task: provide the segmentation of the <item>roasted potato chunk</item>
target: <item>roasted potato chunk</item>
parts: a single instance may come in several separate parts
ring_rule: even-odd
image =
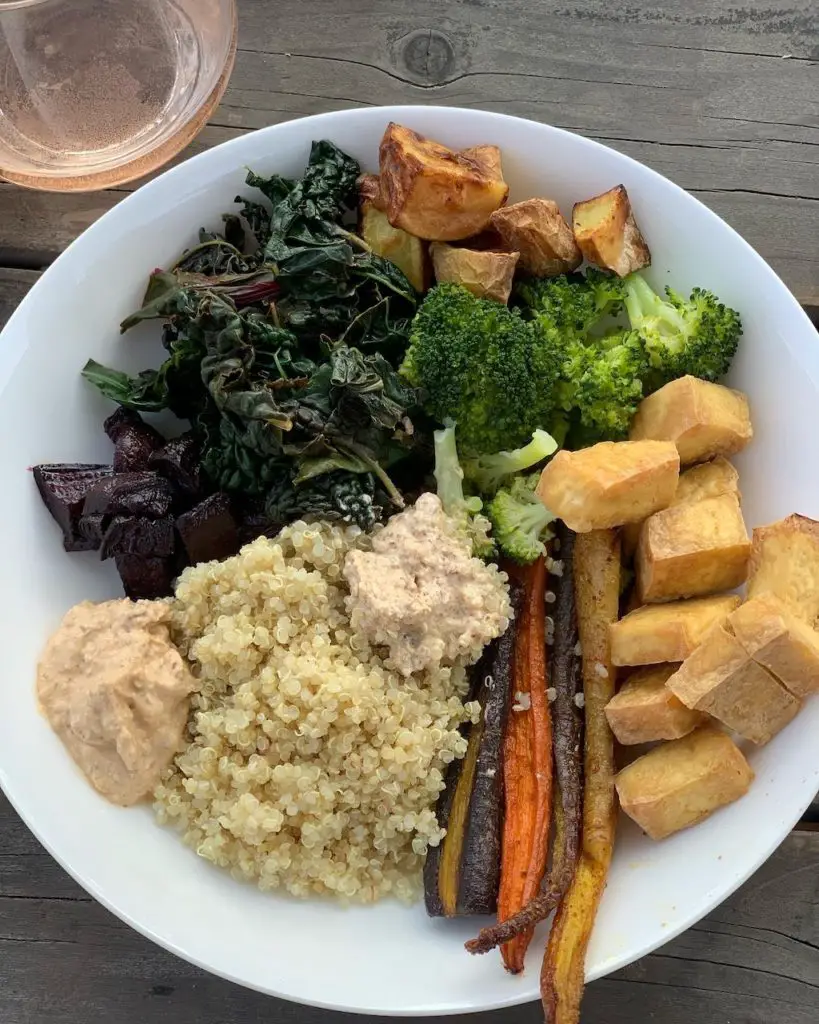
[[[729,618],[727,624],[750,657],[776,677],[792,695],[800,699],[819,691],[819,633],[793,613],[774,595],[766,594],[751,599],[737,609]]]
[[[724,457],[718,457],[709,462],[693,466],[681,473],[676,492],[671,504],[673,506],[719,496],[725,494],[733,494],[740,500],[739,477],[735,468]],[[622,530],[623,553],[630,558],[634,553],[640,538],[641,523],[626,524]]]
[[[440,282],[452,282],[461,285],[478,297],[492,299],[505,304],[509,300],[519,253],[480,251],[454,247],[443,243],[432,243],[430,249],[436,280]]]
[[[425,243],[420,239],[402,230],[391,225],[386,214],[374,202],[367,200],[362,203],[360,209],[360,232],[363,239],[375,252],[396,265],[404,274],[417,291],[422,292],[427,288],[429,280],[428,259]]]
[[[638,590],[642,601],[651,603],[698,596],[732,589],[746,581],[751,545],[737,498],[733,495],[727,495],[676,505],[656,513],[644,521],[635,559]]]
[[[658,746],[622,770],[616,778],[616,786],[622,809],[653,839],[658,840],[702,821],[719,808],[737,800],[747,792],[754,777],[752,769],[739,749],[725,733],[710,725],[705,725],[685,737]]]
[[[651,264],[651,254],[634,218],[626,187],[618,185],[607,192],[574,205],[573,212],[573,230],[575,239],[583,255],[591,263],[612,271],[622,277]]]
[[[669,689],[687,707],[705,712],[720,721],[743,737],[758,745],[765,744],[796,716],[801,703],[768,671],[752,659],[740,641],[721,624],[711,630],[700,645],[683,663],[678,670],[667,682]]]
[[[685,707],[665,685],[668,678],[675,673],[679,666],[675,664],[652,666],[638,670],[630,675],[607,705],[605,710],[609,725],[616,739],[623,745],[632,745],[681,738],[706,720],[702,713]]]
[[[819,615],[819,522],[806,517],[794,514],[782,520],[754,530],[748,590],[748,597],[752,598],[763,594],[774,594],[793,612],[814,626]]]
[[[598,529],[606,529],[641,520],[656,511],[668,506],[676,490],[679,474],[679,459],[674,445],[669,442],[603,442],[574,452],[560,450],[541,474],[537,492],[542,502],[573,531],[583,533]]]
[[[378,175],[370,174],[365,174],[360,176],[357,182],[360,208],[368,203],[374,206],[383,212],[386,212],[386,204],[382,192],[380,179]]]
[[[501,208],[491,215],[490,224],[503,240],[506,249],[520,252],[520,266],[530,274],[547,277],[572,271],[581,265],[583,257],[569,225],[554,202],[548,199],[534,198]]]
[[[719,455],[726,456],[736,453],[748,444],[753,435],[747,398],[741,392],[690,376],[672,381],[640,403],[631,425],[630,436],[632,440],[654,439],[674,441],[677,445],[682,465],[701,462]]]
[[[418,237],[434,241],[460,240],[480,232],[488,225],[491,214],[506,202],[508,187],[502,177],[499,152],[493,147],[478,147],[478,156],[459,153],[392,122],[387,128],[380,145],[380,182],[390,223]]]
[[[684,661],[696,648],[714,625],[722,623],[742,603],[739,596],[727,594],[657,605],[648,605],[631,612],[611,627],[612,661],[617,666],[639,666]]]

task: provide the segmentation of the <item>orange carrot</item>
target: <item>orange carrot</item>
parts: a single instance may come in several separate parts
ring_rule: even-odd
[[[546,569],[544,558],[520,572],[525,589],[524,604],[517,637],[513,678],[514,702],[521,709],[512,711],[507,731],[504,753],[505,812],[501,860],[501,875],[497,920],[502,921],[514,915],[536,895],[544,875],[548,857],[552,796],[552,732],[546,677],[545,614]],[[533,930],[528,930],[502,946],[501,951],[506,968],[513,973],[521,972]]]

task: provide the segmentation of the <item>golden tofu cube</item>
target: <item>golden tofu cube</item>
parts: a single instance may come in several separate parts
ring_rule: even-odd
[[[702,821],[718,809],[737,800],[747,792],[754,777],[753,771],[740,750],[727,735],[713,726],[705,725],[685,737],[658,746],[622,770],[617,776],[615,782],[622,810],[652,839],[658,840]]]
[[[636,557],[636,572],[638,589],[642,602],[651,603],[698,596],[733,589],[746,580],[751,546],[737,498],[726,494],[719,497],[672,506],[649,517],[642,526]]]
[[[738,471],[724,457],[717,457],[712,461],[691,467],[681,473],[672,506],[719,496],[725,494],[733,494],[740,498]],[[628,557],[634,555],[639,539],[642,523],[633,523],[624,525],[622,532],[623,553]]]
[[[687,375],[671,382],[643,400],[640,404],[631,425],[630,436],[631,440],[658,439],[675,441],[683,465],[704,461],[718,455],[727,456],[739,451],[749,443],[753,435],[747,398],[741,392]]]
[[[819,522],[796,514],[782,520],[754,530],[748,590],[748,599],[767,593],[775,595],[794,613],[813,625],[819,616]]]
[[[740,596],[727,594],[657,605],[646,605],[631,612],[610,627],[612,662],[618,666],[639,666],[684,661],[699,645],[712,627],[725,621],[741,602]]]
[[[604,709],[610,727],[617,741],[623,745],[632,745],[679,738],[686,735],[705,721],[705,716],[700,712],[686,708],[666,686],[666,680],[678,670],[678,664],[652,666],[638,670],[629,676]]]
[[[551,200],[540,198],[534,198],[500,208],[490,216],[490,225],[499,234],[506,248],[520,253],[520,265],[528,273],[539,276],[554,276],[574,270],[581,264],[583,258],[570,227],[562,215],[557,204]]]
[[[575,452],[561,450],[544,469],[536,491],[542,502],[573,531],[582,533],[619,526],[625,523],[639,521],[670,504],[676,490],[679,474],[679,458],[675,447],[671,442],[644,441],[640,442],[603,442]]]
[[[636,223],[626,188],[622,185],[618,185],[606,192],[574,205],[572,218],[575,239],[582,253],[590,263],[613,271],[622,277],[650,265],[651,259],[650,251]]]
[[[716,626],[667,682],[668,687],[686,707],[706,712],[743,737],[758,745],[765,744],[796,716],[801,703],[766,669],[752,659],[740,641],[723,626]]]
[[[802,619],[795,615],[774,595],[767,594],[753,598],[742,605],[729,617],[727,625],[752,659],[773,674],[795,697],[800,699],[819,691],[819,633]]]
[[[517,252],[511,253],[482,250],[472,250],[435,242],[429,247],[437,283],[449,282],[458,284],[480,298],[487,298],[506,304],[511,293],[514,275],[519,256]]]

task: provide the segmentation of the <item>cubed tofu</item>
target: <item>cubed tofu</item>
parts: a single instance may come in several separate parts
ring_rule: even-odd
[[[713,626],[724,622],[742,601],[738,595],[726,594],[658,605],[646,605],[631,612],[610,627],[612,662],[618,666],[640,666],[683,661],[694,651]]]
[[[622,277],[650,265],[651,259],[650,251],[636,223],[626,188],[622,185],[617,185],[609,191],[574,205],[572,217],[574,237],[582,253],[590,263],[611,270]]]
[[[754,530],[748,590],[749,599],[767,593],[775,595],[793,612],[813,625],[819,616],[819,522],[796,514],[782,520]]]
[[[697,596],[733,589],[746,580],[751,546],[738,501],[734,495],[725,494],[719,497],[676,505],[651,515],[642,525],[636,558],[637,589],[643,602],[652,603]]]
[[[718,457],[709,462],[693,466],[681,473],[672,506],[719,496],[723,494],[734,494],[740,500],[739,477],[737,470],[724,457]],[[622,543],[624,555],[629,558],[634,554],[638,544],[642,523],[625,524],[622,530]]]
[[[631,425],[630,436],[632,440],[648,439],[674,441],[678,449],[682,466],[704,461],[720,455],[727,456],[736,453],[749,443],[753,435],[747,398],[742,392],[690,376],[686,376],[673,381],[646,398],[640,404]]]
[[[503,240],[505,248],[520,253],[520,266],[528,273],[542,277],[554,276],[574,270],[581,264],[583,258],[570,227],[554,201],[541,198],[532,198],[502,208],[494,212],[490,218],[490,224]]]
[[[765,744],[792,720],[798,712],[800,703],[770,672],[752,659],[740,641],[723,626],[716,626],[708,634],[702,643],[667,681],[668,688],[687,707],[707,713],[743,737],[758,745]]]
[[[672,442],[643,441],[639,442],[604,442],[573,452],[563,450],[557,453],[542,474],[536,491],[542,502],[573,531],[583,533],[598,529],[606,529],[641,520],[669,504],[676,490],[679,474],[679,457]]]
[[[705,819],[718,809],[739,799],[747,792],[754,777],[752,769],[735,743],[723,732],[711,725],[705,725],[685,737],[658,746],[622,770],[617,776],[615,782],[622,810],[652,839],[659,840]]]
[[[793,613],[774,595],[766,594],[753,598],[742,605],[729,617],[727,624],[752,659],[773,674],[796,698],[801,699],[819,691],[819,632]]]
[[[610,727],[619,744],[630,745],[676,739],[686,735],[705,721],[705,716],[700,712],[686,708],[666,686],[666,680],[678,670],[678,664],[652,666],[638,670],[629,676],[604,709]]]
[[[437,283],[449,282],[459,284],[478,297],[491,299],[506,304],[511,293],[514,275],[519,256],[517,252],[512,253],[465,249],[435,242],[429,247]]]

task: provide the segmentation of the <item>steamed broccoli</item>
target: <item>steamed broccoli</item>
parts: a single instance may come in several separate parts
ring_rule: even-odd
[[[435,466],[434,471],[437,487],[437,494],[441,501],[445,513],[462,524],[464,531],[472,544],[473,554],[479,557],[488,558],[495,554],[495,546],[490,536],[491,524],[485,516],[480,514],[484,504],[478,496],[465,497],[463,485],[464,474],[459,461],[454,426],[450,425],[434,433]]]
[[[535,430],[549,425],[554,409],[554,393],[563,358],[558,332],[541,330],[535,323],[525,320],[520,313],[492,300],[478,298],[459,285],[446,283],[430,290],[413,321],[409,346],[400,372],[414,385],[423,389],[427,411],[441,423],[449,419],[457,422],[461,451],[470,456],[494,452],[525,444]]]
[[[695,288],[688,299],[666,287],[666,298],[661,298],[639,274],[632,274],[625,281],[625,305],[631,327],[638,332],[647,350],[652,372],[646,391],[655,390],[671,380],[688,375],[715,382],[727,372],[737,348],[742,329],[739,313],[720,303],[712,293]]]
[[[553,535],[549,525],[555,518],[536,495],[535,490],[539,477],[538,472],[527,476],[517,476],[508,489],[501,489],[490,502],[487,510],[497,544],[504,555],[520,563],[527,564],[535,560],[545,552],[545,542]]]
[[[552,455],[558,449],[558,443],[550,434],[543,430],[535,430],[529,443],[523,447],[510,451],[501,451],[494,454],[479,456],[462,462],[465,478],[484,494],[493,494],[507,477],[530,469],[535,465]]]
[[[639,335],[631,331],[614,331],[591,344],[573,343],[564,367],[564,381],[560,391],[566,410],[572,413],[576,426],[572,440],[593,443],[602,440],[619,440],[627,437],[631,420],[643,396],[643,382],[649,371],[648,356]]]
[[[566,274],[551,278],[530,278],[521,280],[515,287],[516,296],[534,316],[542,316],[565,337],[570,335],[584,340],[591,330],[606,316],[614,316],[622,311],[625,293],[622,279],[612,274],[590,267],[585,275],[578,273]]]

